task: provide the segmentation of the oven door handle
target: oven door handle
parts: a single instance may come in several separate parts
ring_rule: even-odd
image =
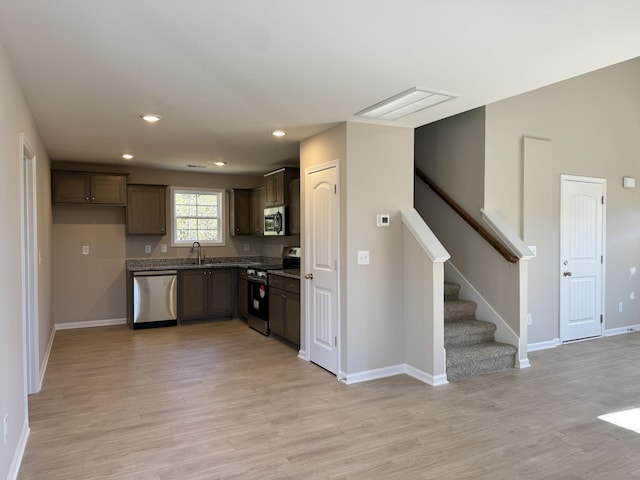
[[[261,279],[248,277],[247,279],[248,283],[252,283],[262,285],[267,285],[267,280],[265,279]]]

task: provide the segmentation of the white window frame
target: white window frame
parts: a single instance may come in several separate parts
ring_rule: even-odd
[[[216,242],[205,240],[196,240],[203,246],[226,246],[225,216],[226,212],[225,203],[226,199],[225,190],[221,189],[202,187],[184,187],[170,186],[170,193],[171,223],[171,247],[191,247],[193,240],[187,240],[181,241],[176,238],[177,231],[176,224],[175,193],[188,192],[200,192],[210,194],[217,194],[219,197],[219,213],[217,218],[220,232],[220,240]]]

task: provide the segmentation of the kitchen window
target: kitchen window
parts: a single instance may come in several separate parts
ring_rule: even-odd
[[[172,225],[172,246],[191,246],[194,241],[198,241],[203,245],[225,245],[224,232],[224,220],[223,216],[224,208],[224,190],[218,189],[171,187]]]

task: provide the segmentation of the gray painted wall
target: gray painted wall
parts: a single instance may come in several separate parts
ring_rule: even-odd
[[[22,251],[21,228],[21,133],[25,134],[26,139],[36,155],[37,213],[37,246],[41,260],[38,270],[38,298],[39,336],[38,357],[41,364],[44,359],[52,330],[51,300],[52,270],[49,160],[41,142],[25,100],[3,48],[0,43],[0,226],[0,246],[0,265],[0,305],[2,309],[0,326],[0,419],[7,415],[8,432],[7,441],[0,449],[0,478],[7,478],[21,439],[21,434],[26,434],[28,412],[25,390],[25,374],[23,362]]]
[[[412,207],[413,192],[411,188],[413,175],[413,129],[349,122],[339,125],[306,140],[301,143],[301,172],[310,167],[336,160],[340,160],[341,228],[339,269],[341,302],[341,368],[344,373],[354,374],[404,363],[403,356],[403,322],[402,263],[403,241],[400,210]],[[391,227],[376,228],[376,213],[390,213]],[[370,251],[370,265],[357,265],[358,250]],[[305,205],[303,188],[303,210]]]
[[[342,297],[346,300],[346,317],[348,336],[348,373],[357,373],[404,363],[403,334],[403,234],[400,210],[413,207],[413,192],[411,188],[413,176],[413,151],[414,129],[347,122],[346,193],[346,247],[343,266],[348,273]],[[390,226],[381,228],[376,226],[377,213],[390,213]],[[358,250],[368,250],[370,254],[370,265],[357,265],[357,254]]]
[[[488,209],[495,209],[519,233],[523,228],[523,136],[540,137],[551,140],[551,161],[542,165],[548,171],[540,172],[539,189],[551,192],[551,208],[538,212],[532,223],[543,229],[541,244],[537,245],[538,257],[530,261],[531,271],[543,264],[544,268],[529,277],[529,291],[538,298],[549,300],[530,302],[529,309],[533,316],[533,324],[529,329],[529,343],[552,341],[559,337],[558,282],[550,283],[549,278],[556,279],[559,274],[559,243],[560,177],[562,173],[605,178],[607,182],[605,329],[610,330],[640,324],[640,272],[630,276],[630,267],[640,268],[640,186],[634,189],[622,189],[622,177],[626,175],[640,179],[640,88],[640,59],[635,59],[490,105],[486,107],[486,155],[485,204]],[[624,312],[618,312],[618,302],[623,302]],[[633,292],[635,300],[629,298]]]
[[[479,108],[415,129],[415,166],[421,169],[443,190],[477,220],[481,220],[480,210],[484,204],[484,153],[485,131],[485,108]]]

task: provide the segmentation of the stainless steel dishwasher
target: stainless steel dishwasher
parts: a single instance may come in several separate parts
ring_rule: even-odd
[[[133,328],[172,325],[177,325],[177,270],[163,270],[161,271],[142,271],[133,273]]]

